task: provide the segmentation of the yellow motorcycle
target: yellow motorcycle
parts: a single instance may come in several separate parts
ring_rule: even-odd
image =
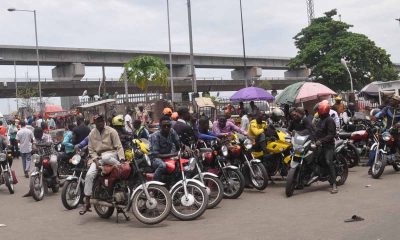
[[[267,138],[274,138],[274,141],[267,141],[267,154],[264,155],[263,151],[258,149],[253,150],[252,154],[254,158],[261,159],[270,177],[277,175],[278,171],[282,177],[286,176],[290,167],[291,156],[290,152],[292,147],[290,133],[283,129],[276,128],[272,125],[269,125],[267,130],[265,132]]]

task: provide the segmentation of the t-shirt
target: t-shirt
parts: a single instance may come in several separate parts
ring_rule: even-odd
[[[0,135],[6,137],[7,135],[7,128],[4,126],[0,126]]]
[[[132,129],[129,127],[128,122],[130,123],[130,126],[132,126],[132,117],[128,114],[126,114],[124,118],[124,123],[125,129],[128,133],[132,133]]]
[[[17,133],[16,139],[20,142],[20,152],[23,153],[30,153],[32,150],[32,142],[34,138],[33,132],[25,127],[22,127]]]

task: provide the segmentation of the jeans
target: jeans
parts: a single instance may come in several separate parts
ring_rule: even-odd
[[[166,172],[166,165],[162,160],[158,158],[154,158],[152,161],[152,167],[155,171],[154,175],[153,180],[158,181],[162,181],[162,177]]]
[[[266,133],[263,133],[255,137],[255,144],[253,148],[257,151],[261,151],[261,149],[264,153],[265,154],[267,153],[266,144],[267,140],[265,134]]]
[[[336,184],[336,173],[335,168],[333,163],[334,151],[334,146],[332,145],[328,146],[323,146],[320,153],[320,161],[322,157],[328,167],[329,173],[329,182],[332,186],[335,182]]]
[[[93,187],[94,180],[97,174],[97,170],[96,163],[92,162],[94,163],[91,163],[86,175],[85,180],[84,192],[85,196],[90,196],[92,195]],[[116,159],[118,158],[106,158],[108,159],[103,159],[99,160],[99,165],[118,165],[120,162]]]
[[[29,171],[30,169],[31,160],[32,154],[30,153],[21,153],[22,162],[23,166],[23,170],[25,171]]]
[[[376,150],[373,150],[369,152],[369,157],[367,165],[368,166],[372,167],[373,164],[375,159]]]

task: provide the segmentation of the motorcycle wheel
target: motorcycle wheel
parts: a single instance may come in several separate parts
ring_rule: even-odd
[[[207,208],[208,200],[208,195],[205,188],[194,182],[187,182],[187,187],[188,199],[185,198],[183,183],[178,185],[170,191],[172,200],[172,207],[171,211],[174,216],[179,219],[184,221],[189,220],[193,220],[199,217],[204,213]]]
[[[235,199],[239,197],[242,193],[244,189],[245,184],[245,180],[243,175],[240,171],[239,169],[235,169],[227,168],[225,171],[227,178],[226,180],[224,174],[220,175],[220,179],[223,184],[224,188],[224,198],[231,199]]]
[[[83,199],[83,196],[81,186],[77,186],[78,182],[75,180],[71,181],[66,181],[62,189],[61,197],[62,203],[65,208],[69,210],[75,209]],[[77,193],[75,194],[74,195],[74,190],[78,187]]]
[[[373,164],[372,167],[372,171],[371,175],[374,179],[378,179],[382,175],[386,165],[386,161],[381,157],[383,157],[381,153],[378,153],[377,159],[375,159]]]
[[[393,169],[396,171],[400,171],[400,162],[396,161],[393,165]]]
[[[210,209],[215,207],[222,201],[224,194],[223,188],[224,189],[222,181],[218,178],[213,176],[204,176],[203,181],[204,179],[204,185],[206,186],[206,190],[209,197],[209,202],[208,200],[207,208]]]
[[[295,167],[297,168],[290,168],[288,173],[287,178],[286,184],[285,191],[287,197],[291,197],[293,195],[297,182],[297,178],[298,172],[299,167]]]
[[[255,189],[260,190],[260,191],[265,189],[268,185],[268,183],[269,179],[268,174],[263,164],[261,163],[253,163],[255,164],[251,164],[251,167],[255,175],[256,176],[252,176],[250,172],[250,178],[253,185]]]
[[[151,225],[156,224],[161,222],[167,218],[171,210],[172,205],[172,201],[171,196],[166,188],[162,186],[156,185],[148,185],[147,189],[152,199],[147,199],[147,198],[143,189],[141,189],[134,194],[132,202],[132,211],[135,217],[142,223]]]
[[[348,176],[348,169],[349,167],[346,160],[344,156],[339,153],[337,161],[336,169],[336,182],[337,186],[343,185],[346,181]],[[338,178],[339,176],[339,180]]]
[[[40,182],[40,175],[38,174],[39,175],[32,176],[30,180],[30,189],[32,196],[36,201],[40,201],[43,199],[44,195],[44,188],[43,181],[41,185]]]
[[[3,177],[5,181],[5,185],[6,185],[8,189],[10,194],[14,194],[14,186],[12,182],[12,178],[9,172],[4,172],[3,175]]]
[[[97,214],[102,218],[107,219],[111,217],[113,215],[115,207],[109,207],[98,204],[93,204],[93,206]],[[94,198],[96,198],[99,186],[97,184],[94,188],[93,192],[94,194]]]
[[[352,144],[347,144],[347,149],[346,154],[347,156],[348,168],[351,168],[358,165],[360,160],[360,157],[356,147]]]

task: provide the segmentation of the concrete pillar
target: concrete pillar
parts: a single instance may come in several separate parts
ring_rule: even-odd
[[[310,74],[310,69],[298,69],[294,70],[289,70],[284,72],[284,77],[287,78],[308,78]]]
[[[188,77],[188,78],[192,75],[191,73],[191,69],[190,65],[183,65],[181,66],[173,66],[173,77],[175,78],[184,77]]]
[[[246,73],[245,73],[243,68],[236,69],[232,71],[231,72],[231,78],[234,80],[243,80],[247,78],[249,80],[256,78],[258,78],[262,76],[262,69],[258,67],[251,67],[246,70]]]
[[[78,81],[82,79],[84,77],[85,73],[85,67],[83,64],[79,63],[72,63],[70,64],[62,65],[56,66],[56,67],[52,69],[52,77],[55,81],[60,80],[58,81],[67,80]]]
[[[69,97],[60,97],[61,101],[61,105],[64,110],[70,110],[72,108],[80,105],[79,98],[80,97],[75,96],[71,96]]]

